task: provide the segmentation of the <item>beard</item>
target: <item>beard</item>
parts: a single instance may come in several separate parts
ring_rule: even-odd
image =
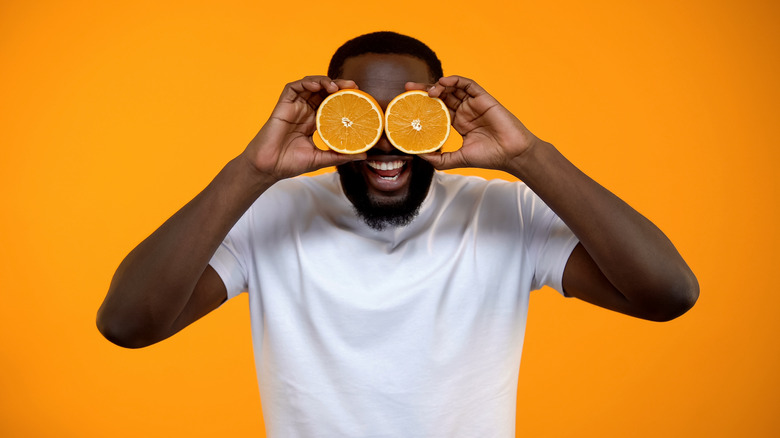
[[[405,196],[397,200],[383,200],[369,194],[368,186],[358,164],[348,163],[337,167],[343,189],[347,197],[351,202],[357,215],[370,227],[380,232],[388,227],[399,227],[408,225],[418,214],[421,206],[427,195],[435,169],[431,164],[420,158],[415,156],[408,165],[411,172],[408,190]]]

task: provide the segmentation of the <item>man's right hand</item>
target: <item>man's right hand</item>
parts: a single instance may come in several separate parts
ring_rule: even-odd
[[[344,88],[357,88],[356,84],[349,80],[332,80],[325,76],[309,76],[286,85],[269,119],[250,143],[242,155],[257,171],[261,177],[274,181],[295,176],[325,167],[338,165],[354,160],[365,159],[365,154],[347,155],[328,150],[322,150],[316,147],[312,140],[316,127],[315,119],[317,108],[328,95]]]

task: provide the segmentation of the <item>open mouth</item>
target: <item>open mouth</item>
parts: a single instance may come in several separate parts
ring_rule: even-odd
[[[399,191],[404,191],[408,184],[411,172],[412,156],[384,155],[375,155],[368,158],[364,163],[363,169],[367,184],[377,194],[382,194],[383,196],[401,194]]]
[[[377,161],[369,160],[365,162],[369,168],[383,180],[392,181],[397,180],[400,174],[404,171],[407,161],[403,160],[383,161]]]

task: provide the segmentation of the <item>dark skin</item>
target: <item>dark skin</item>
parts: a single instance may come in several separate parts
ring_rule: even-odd
[[[658,321],[670,320],[686,312],[698,299],[697,279],[667,237],[647,219],[576,168],[550,144],[537,138],[511,113],[473,80],[457,76],[434,79],[423,61],[409,56],[365,54],[345,61],[342,80],[313,75],[286,85],[269,120],[241,154],[229,162],[205,189],[138,246],[121,262],[98,314],[97,327],[110,341],[129,348],[143,347],[169,337],[219,306],[228,297],[224,284],[207,262],[234,224],[257,198],[277,181],[321,168],[352,162],[368,178],[371,195],[380,200],[405,196],[410,179],[402,174],[393,185],[382,181],[372,184],[373,175],[365,164],[366,154],[348,156],[320,150],[313,143],[315,110],[325,97],[341,88],[359,88],[373,95],[384,109],[391,98],[409,89],[426,89],[431,96],[442,98],[450,110],[453,128],[463,136],[463,146],[455,152],[428,154],[423,157],[438,169],[474,167],[504,171],[523,181],[555,211],[580,240],[566,264],[562,283],[567,294],[596,305],[640,318]],[[371,152],[371,160],[398,159],[397,153],[384,136]]]
[[[675,318],[690,309],[698,298],[699,288],[695,276],[670,241],[655,225],[613,194],[595,182],[562,156],[553,146],[535,136],[513,115],[475,82],[465,78],[454,76],[440,79],[428,94],[442,98],[451,110],[454,128],[463,136],[463,146],[455,152],[425,156],[438,170],[460,167],[478,167],[504,171],[525,182],[572,230],[580,241],[568,260],[563,276],[563,287],[567,294],[605,308],[648,320],[665,321]]]

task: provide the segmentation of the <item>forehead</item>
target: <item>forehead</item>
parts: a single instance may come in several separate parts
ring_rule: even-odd
[[[372,95],[380,104],[384,108],[391,99],[405,91],[404,84],[408,82],[429,83],[431,74],[427,65],[424,61],[411,55],[389,54],[364,54],[354,57],[347,58],[343,64],[341,78],[354,80],[360,89]]]

